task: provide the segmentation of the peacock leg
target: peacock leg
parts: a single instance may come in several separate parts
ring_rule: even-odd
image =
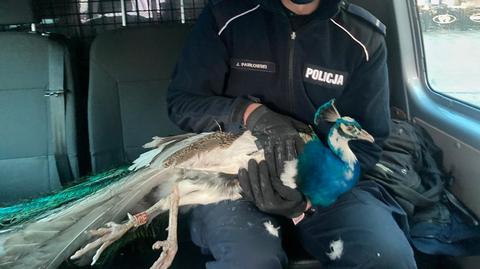
[[[92,260],[91,265],[94,265],[104,250],[113,243],[119,239],[127,232],[132,228],[140,226],[147,222],[146,217],[144,212],[134,215],[133,216],[129,214],[128,215],[129,220],[123,224],[119,224],[112,222],[107,223],[104,227],[94,230],[89,231],[89,234],[95,236],[101,236],[98,239],[86,245],[82,248],[75,252],[70,258],[72,259],[76,259],[82,256],[86,253],[93,249],[99,247],[96,252]]]
[[[163,241],[158,241],[152,245],[152,249],[159,250],[157,249],[162,249],[162,252],[159,258],[151,267],[150,269],[167,269],[171,264],[176,254],[178,249],[177,240],[177,225],[178,221],[179,195],[178,187],[179,186],[175,185],[171,194],[170,195],[170,205],[169,218],[168,235],[167,240]]]
[[[95,236],[99,236],[100,238],[86,245],[82,248],[76,252],[70,258],[75,260],[91,250],[98,248],[92,260],[91,265],[94,265],[104,250],[113,243],[119,239],[132,228],[141,226],[147,223],[151,218],[156,216],[161,212],[165,211],[165,205],[168,199],[162,199],[148,209],[133,216],[129,213],[128,216],[129,220],[123,224],[119,224],[112,222],[107,223],[104,227],[94,230],[89,231],[89,234]]]

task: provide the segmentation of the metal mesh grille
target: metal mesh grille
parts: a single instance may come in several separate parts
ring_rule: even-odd
[[[110,30],[122,27],[122,5],[120,0],[35,0],[37,13],[42,20],[37,26],[37,30],[44,32],[49,32],[61,34],[71,38],[88,39],[105,30]],[[207,2],[207,0],[125,0],[126,25],[153,24],[167,22],[175,22],[190,23],[194,22]],[[26,31],[30,29],[30,26],[21,25],[19,26],[0,26],[0,30]]]

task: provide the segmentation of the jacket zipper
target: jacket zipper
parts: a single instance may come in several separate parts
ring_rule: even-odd
[[[288,92],[290,107],[290,113],[294,113],[294,96],[293,67],[295,43],[296,37],[296,33],[295,31],[291,31],[289,43],[289,64],[288,71],[289,69],[288,78]]]

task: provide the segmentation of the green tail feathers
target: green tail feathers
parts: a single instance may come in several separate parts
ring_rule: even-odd
[[[45,196],[6,207],[0,207],[0,230],[4,229],[27,222],[45,214],[47,212],[61,206],[78,200],[92,194],[117,181],[123,178],[130,173],[130,172],[126,166],[84,178],[79,184],[66,188],[56,193]]]

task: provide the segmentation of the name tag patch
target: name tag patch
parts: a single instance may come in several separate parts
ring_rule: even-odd
[[[348,73],[344,72],[325,68],[312,65],[306,65],[304,71],[304,81],[315,84],[330,88],[336,88],[340,89],[344,88],[348,78]]]
[[[275,63],[266,61],[259,61],[240,59],[232,59],[231,62],[231,67],[236,69],[254,71],[267,72],[274,73],[276,68],[275,67]]]

